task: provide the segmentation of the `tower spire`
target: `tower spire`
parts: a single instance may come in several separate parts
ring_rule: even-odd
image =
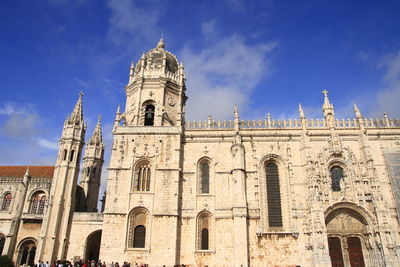
[[[98,117],[98,121],[91,138],[90,137],[89,144],[93,145],[96,144],[98,145],[103,143],[103,140],[101,126],[101,120],[102,118],[100,114]]]
[[[323,110],[325,120],[327,124],[330,128],[334,127],[334,109],[333,104],[330,103],[328,96],[328,92],[327,90],[323,90],[322,92],[324,95],[324,103],[322,107],[322,112]]]
[[[77,103],[76,103],[72,113],[71,114],[68,118],[67,121],[69,124],[74,124],[72,123],[79,124],[83,123],[83,115],[82,102],[83,94],[82,90],[79,94],[79,97]]]

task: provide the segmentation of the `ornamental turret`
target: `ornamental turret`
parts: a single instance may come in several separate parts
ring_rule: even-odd
[[[326,123],[329,128],[333,128],[334,126],[334,109],[333,104],[330,103],[328,96],[328,92],[327,90],[323,90],[324,98],[324,103],[322,107],[322,109]]]
[[[128,84],[125,88],[126,96],[126,102],[125,111],[117,121],[123,120],[125,125],[132,126],[177,126],[181,125],[183,120],[182,116],[183,112],[183,108],[186,102],[187,98],[185,94],[186,89],[183,63],[179,63],[175,55],[165,50],[165,41],[161,38],[156,47],[141,56],[135,67],[133,61],[130,67],[130,72]]]
[[[86,203],[85,207],[85,211],[92,212],[97,211],[97,208],[99,193],[101,178],[102,167],[104,160],[104,144],[102,135],[101,124],[101,116],[99,116],[98,121],[92,136],[86,146],[85,150],[85,154],[83,160],[83,167],[82,169],[80,186],[83,188],[85,195]]]

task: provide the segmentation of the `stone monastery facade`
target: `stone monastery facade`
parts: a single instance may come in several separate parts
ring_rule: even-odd
[[[100,120],[82,155],[86,127],[83,117],[81,94],[72,113],[65,121],[55,166],[40,167],[0,166],[0,251],[19,265],[38,261],[97,259],[110,263],[115,262],[147,263],[151,266],[173,266],[179,264],[192,266],[400,266],[399,206],[400,201],[400,121],[384,115],[381,119],[365,119],[354,105],[355,117],[345,120],[335,119],[333,106],[324,90],[323,119],[308,119],[299,105],[299,119],[275,120],[270,115],[264,120],[241,120],[236,106],[231,121],[215,121],[210,117],[205,121],[185,121],[186,89],[184,67],[173,54],[165,50],[165,43],[161,39],[157,47],[144,54],[130,69],[129,81],[125,88],[126,94],[125,111],[117,110],[113,135],[104,212],[97,212],[97,206],[104,151]]]

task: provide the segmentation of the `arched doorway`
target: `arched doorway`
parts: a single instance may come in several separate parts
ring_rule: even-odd
[[[36,242],[31,239],[29,239],[24,241],[23,241],[19,247],[18,254],[17,263],[18,261],[18,266],[24,265],[25,264],[30,265],[34,263],[35,256],[36,252]]]
[[[368,260],[368,253],[366,248],[364,236],[365,236],[367,223],[364,217],[353,209],[345,208],[340,208],[329,213],[325,220],[327,229],[329,252],[332,264],[333,267],[342,267],[346,266],[357,267],[365,267],[365,261]]]
[[[3,251],[5,243],[5,237],[4,235],[0,233],[0,257],[3,253]]]
[[[102,230],[98,230],[93,232],[87,237],[86,243],[85,258],[87,260],[93,260],[97,261],[99,258],[100,247],[101,241]]]

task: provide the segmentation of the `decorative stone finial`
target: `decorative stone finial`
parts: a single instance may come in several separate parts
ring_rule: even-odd
[[[118,104],[117,110],[116,114],[120,114],[120,104]]]
[[[30,176],[30,168],[28,165],[26,171],[25,176]]]
[[[239,115],[239,114],[237,105],[235,103],[234,108],[234,114],[235,118],[240,116]]]
[[[300,103],[299,104],[299,114],[301,119],[305,118],[305,115],[302,107]]]
[[[164,49],[165,48],[165,44],[163,39],[163,35],[162,34],[161,38],[157,44],[157,48],[160,49]]]
[[[358,118],[362,118],[360,111],[355,103],[354,104],[354,111],[357,119]]]

